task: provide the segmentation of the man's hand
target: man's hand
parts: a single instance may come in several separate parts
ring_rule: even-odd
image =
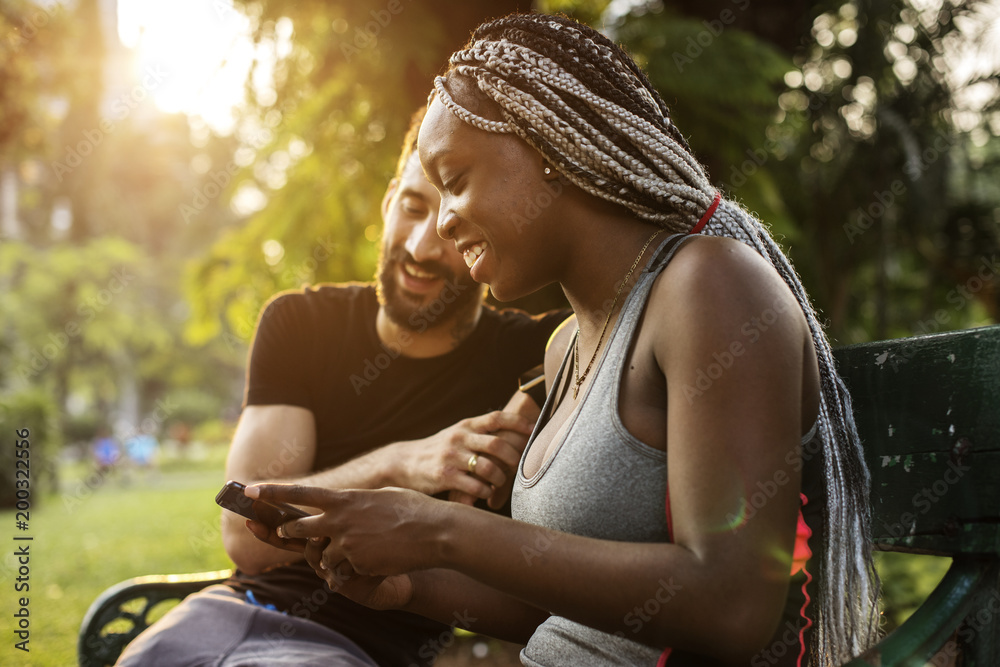
[[[450,492],[450,499],[470,504],[479,498],[488,499],[491,507],[498,508],[505,503],[520,458],[534,425],[534,420],[512,411],[496,411],[479,416],[465,419],[427,438],[391,445],[398,470],[397,485],[432,495],[446,491]],[[475,460],[474,473],[470,469],[470,460]]]

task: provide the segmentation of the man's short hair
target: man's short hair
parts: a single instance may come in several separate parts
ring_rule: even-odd
[[[410,158],[416,149],[417,140],[421,123],[426,112],[426,106],[421,106],[411,117],[409,126],[404,138],[401,152],[397,162],[394,178],[400,179]]]

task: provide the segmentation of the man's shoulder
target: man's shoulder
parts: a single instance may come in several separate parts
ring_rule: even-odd
[[[552,310],[538,314],[534,314],[515,308],[507,308],[499,309],[484,303],[483,310],[483,319],[500,328],[524,328],[532,330],[548,329],[550,333],[563,321],[573,313],[569,308]]]
[[[341,313],[352,308],[361,308],[377,306],[377,298],[374,285],[370,283],[351,282],[353,283],[322,283],[314,285],[306,285],[299,289],[287,290],[274,295],[268,302],[263,311],[263,316],[278,314],[286,316],[314,317],[327,317]]]
[[[492,333],[496,338],[498,347],[516,349],[527,345],[531,350],[537,346],[539,350],[543,349],[550,336],[566,318],[572,314],[571,309],[558,309],[539,314],[531,314],[523,310],[508,308],[500,310],[484,304],[481,322],[485,323],[484,329]]]

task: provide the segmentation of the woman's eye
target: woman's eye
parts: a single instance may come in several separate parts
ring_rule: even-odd
[[[461,184],[461,180],[462,174],[460,174],[442,184],[445,191],[453,195],[458,194]]]

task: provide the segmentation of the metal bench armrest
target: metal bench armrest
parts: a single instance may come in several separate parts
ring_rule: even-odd
[[[924,667],[957,629],[972,609],[978,594],[989,581],[996,579],[998,564],[995,558],[956,556],[945,577],[917,610],[902,625],[863,655],[847,663],[845,667]]]
[[[124,581],[108,589],[92,603],[83,620],[78,639],[78,654],[80,667],[103,667],[113,664],[124,649],[133,639],[150,625],[149,613],[157,605],[165,600],[181,599],[208,586],[226,581],[232,573],[230,569],[217,571],[186,574],[142,576]],[[108,625],[120,619],[130,622],[132,627],[122,632],[104,630]],[[134,611],[123,609],[125,604],[141,601],[141,609]]]

